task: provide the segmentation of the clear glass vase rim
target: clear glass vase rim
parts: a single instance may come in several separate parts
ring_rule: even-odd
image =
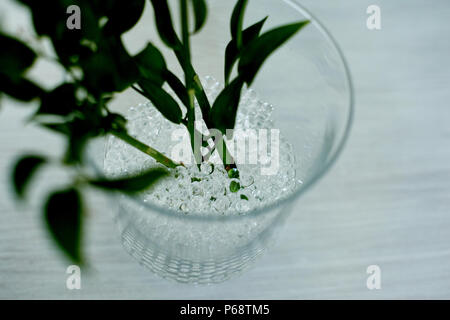
[[[202,222],[224,221],[252,219],[265,214],[276,208],[287,205],[312,187],[330,168],[334,164],[341,153],[344,146],[348,138],[353,120],[354,106],[354,93],[351,74],[346,60],[341,49],[331,34],[317,18],[295,0],[281,0],[295,9],[311,21],[311,25],[314,25],[332,44],[335,50],[337,51],[343,65],[349,90],[349,110],[345,129],[341,139],[338,143],[338,146],[335,151],[325,164],[318,170],[314,176],[303,184],[302,187],[295,191],[287,197],[266,206],[252,210],[240,215],[233,214],[216,216],[206,215],[194,212],[189,212],[189,214],[180,214],[180,212],[154,204],[143,201],[137,197],[125,196],[139,205],[145,207],[158,214],[161,214],[171,219]]]

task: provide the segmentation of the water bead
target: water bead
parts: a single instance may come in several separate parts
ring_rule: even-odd
[[[239,182],[235,180],[234,180],[230,182],[230,191],[234,193],[235,193],[240,190],[241,186]]]
[[[238,169],[234,168],[233,168],[228,171],[228,177],[232,179],[235,178],[235,179],[239,178],[239,173]]]
[[[208,162],[206,163],[202,163],[201,166],[201,173],[205,174],[206,175],[210,175],[214,170],[214,164]]]

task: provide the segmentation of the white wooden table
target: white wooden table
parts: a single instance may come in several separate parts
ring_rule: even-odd
[[[414,0],[404,1],[372,0],[323,1],[303,0],[304,4],[331,30],[347,57],[353,74],[356,91],[356,112],[352,134],[344,152],[335,166],[315,187],[299,200],[279,243],[251,269],[239,277],[218,285],[204,286],[182,285],[158,278],[135,262],[122,248],[110,215],[102,209],[107,208],[104,198],[95,194],[90,197],[91,214],[88,220],[86,245],[93,271],[82,274],[82,289],[69,291],[65,285],[67,264],[54,249],[39,216],[39,191],[28,206],[18,207],[12,200],[8,184],[9,170],[13,157],[23,150],[60,150],[62,141],[43,131],[22,124],[30,110],[10,101],[4,102],[0,117],[0,298],[65,299],[95,298],[156,299],[262,299],[335,298],[450,298],[450,40],[450,2],[445,0]],[[372,4],[380,5],[382,14],[382,31],[369,31],[366,27],[366,8]],[[381,290],[368,290],[366,286],[366,268],[370,265],[381,266]],[[11,1],[1,1],[0,17],[20,23],[24,16],[19,13],[6,16],[5,9]],[[57,183],[62,175],[56,172],[46,176],[46,183]],[[46,69],[51,76],[54,70]]]

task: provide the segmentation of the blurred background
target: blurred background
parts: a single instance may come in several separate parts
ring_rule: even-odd
[[[450,298],[450,89],[450,43],[447,38],[450,31],[450,3],[445,0],[428,1],[422,0],[387,1],[348,0],[344,2],[301,0],[301,4],[311,11],[328,29],[342,48],[352,72],[356,98],[356,113],[350,138],[339,160],[327,175],[298,201],[277,244],[247,272],[222,284],[207,286],[182,285],[159,278],[137,264],[122,248],[105,199],[99,194],[90,194],[85,243],[91,271],[82,273],[82,290],[67,290],[66,285],[68,262],[61,257],[42,226],[40,195],[47,185],[62,183],[65,177],[61,171],[45,172],[29,204],[21,206],[14,202],[9,185],[10,168],[16,156],[26,151],[60,152],[63,141],[48,132],[25,124],[33,109],[12,100],[4,99],[0,113],[0,298],[63,299],[258,299],[349,298],[375,299],[382,298]],[[30,18],[27,11],[13,1],[3,0],[0,4],[1,28],[33,41],[29,31]],[[41,60],[31,76],[48,85],[62,78],[62,71]],[[366,8],[377,4],[381,10],[381,30],[368,30]],[[366,268],[377,264],[381,270],[381,290],[368,290]],[[143,101],[138,95],[128,92],[115,103],[131,105]],[[152,16],[148,3],[144,15]],[[229,19],[229,13],[224,14],[222,19]]]

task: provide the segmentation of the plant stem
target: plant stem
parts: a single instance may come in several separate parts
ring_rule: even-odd
[[[197,137],[197,131],[195,128],[195,111],[194,96],[194,92],[193,88],[188,90],[189,100],[189,107],[187,115],[188,120],[186,126],[190,135],[190,138],[191,146],[194,156],[195,161],[200,169],[200,163],[202,162],[202,158],[201,154],[200,145],[199,143],[196,143]]]
[[[227,172],[232,169],[237,169],[234,159],[230,153],[222,136],[222,151],[221,148],[217,148],[217,144],[215,142],[215,146],[221,158],[224,165],[224,167]],[[230,160],[228,164],[227,162],[227,159]]]
[[[191,145],[195,160],[199,166],[202,159],[200,150],[200,146],[196,147],[196,138],[197,132],[195,129],[195,112],[194,95],[200,106],[202,112],[202,116],[207,128],[211,127],[209,117],[211,107],[201,82],[192,65],[191,61],[191,57],[189,37],[189,22],[188,5],[187,0],[179,0],[180,8],[181,32],[181,46],[175,49],[174,52],[185,74],[185,84],[189,97],[189,103],[186,120],[183,124],[186,126],[190,136]],[[234,160],[229,151],[222,137],[222,148],[218,148],[218,141],[214,141],[217,150],[227,171],[236,167]],[[140,93],[143,93],[139,89],[133,86],[133,89]],[[226,162],[228,158],[229,163]]]
[[[139,150],[144,153],[154,158],[158,162],[169,168],[175,168],[178,166],[183,166],[183,164],[177,163],[155,149],[143,143],[131,136],[127,133],[123,131],[111,131],[110,133],[125,142]]]
[[[193,67],[190,61],[190,57],[188,60],[183,50],[174,50],[175,55],[185,74],[186,78],[186,85],[188,88],[192,86],[195,90],[195,95],[200,106],[202,113],[203,119],[209,128],[209,113],[211,106],[206,95],[204,91],[201,83],[198,76]]]
[[[189,32],[189,20],[187,8],[187,0],[180,0],[181,16],[182,39],[182,43],[184,48],[185,63],[190,61],[191,59],[190,53]],[[189,78],[191,76],[190,72],[185,72],[186,76],[186,85],[189,90],[190,88],[190,82],[193,80]]]
[[[186,60],[186,58],[180,50],[176,50],[175,54],[186,75],[191,73],[196,97],[202,111],[203,119],[207,128],[211,127],[209,120],[209,111],[211,107],[208,99],[205,92],[200,80],[198,76],[189,60]],[[236,168],[235,162],[225,143],[222,138],[222,149],[218,147],[218,141],[214,141],[217,150],[224,165],[226,171]],[[227,164],[227,158],[230,161]]]
[[[181,23],[182,45],[181,53],[184,58],[182,63],[182,67],[184,71],[185,75],[185,86],[187,90],[189,99],[188,98],[189,103],[187,111],[187,124],[186,126],[190,136],[191,147],[194,155],[195,162],[200,166],[199,161],[201,161],[200,147],[196,143],[195,120],[195,109],[194,98],[195,92],[193,88],[193,80],[192,76],[193,72],[193,69],[189,67],[191,56],[190,52],[189,33],[189,19],[187,7],[187,0],[180,0],[180,15]]]

